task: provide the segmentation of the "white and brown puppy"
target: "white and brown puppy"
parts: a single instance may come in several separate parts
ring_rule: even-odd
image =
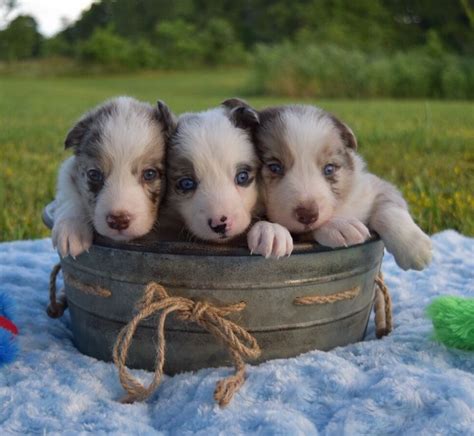
[[[316,107],[305,105],[289,105],[262,110],[259,114],[260,122],[256,127],[254,138],[263,164],[262,173],[266,211],[269,220],[283,225],[294,234],[310,234],[320,244],[332,247],[352,245],[364,242],[369,236],[369,228],[379,234],[401,268],[421,270],[429,264],[432,255],[430,238],[415,224],[401,195],[392,185],[367,172],[362,158],[356,153],[357,141],[351,129],[332,115]],[[231,107],[237,107],[234,99]]]
[[[89,248],[92,243],[94,229],[101,235],[120,241],[125,241],[143,236],[151,230],[156,219],[165,181],[164,167],[166,142],[175,126],[174,117],[164,103],[159,102],[156,108],[129,97],[118,97],[103,104],[85,114],[69,132],[65,141],[66,149],[73,148],[75,154],[63,163],[59,174],[56,199],[57,205],[54,216],[53,243],[62,256],[76,256]]]
[[[246,233],[257,213],[258,201],[258,191],[256,180],[260,163],[251,139],[250,128],[258,123],[258,114],[250,108],[228,109],[222,106],[204,112],[183,114],[179,118],[177,127],[169,142],[167,162],[168,170],[168,191],[165,205],[171,210],[175,210],[189,232],[201,240],[217,243],[227,243]],[[281,257],[291,253],[293,246],[291,235],[283,226],[267,222],[256,222],[248,233],[248,244],[251,251],[266,256]]]

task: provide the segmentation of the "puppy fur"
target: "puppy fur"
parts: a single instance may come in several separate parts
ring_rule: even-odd
[[[159,102],[156,108],[129,97],[118,97],[107,102],[85,114],[69,132],[65,141],[66,149],[73,148],[74,155],[65,161],[60,170],[57,187],[55,219],[53,230],[53,243],[62,256],[76,256],[91,247],[94,229],[101,235],[120,241],[130,240],[144,235],[150,231],[156,219],[165,181],[165,144],[175,126],[174,117],[164,103]]]
[[[259,124],[254,127],[254,141],[263,164],[261,172],[263,183],[264,201],[268,220],[283,225],[295,235],[309,235],[323,245],[333,247],[350,245],[364,242],[370,236],[367,226],[379,234],[401,268],[421,270],[429,264],[432,255],[430,238],[415,224],[408,211],[406,203],[397,189],[390,184],[367,172],[363,160],[357,153],[357,140],[351,129],[332,115],[316,107],[305,105],[290,105],[265,109],[259,113]]]
[[[228,243],[246,232],[258,213],[258,190],[256,180],[259,171],[260,163],[251,139],[250,131],[259,121],[256,111],[246,108],[232,109],[223,106],[198,113],[187,113],[179,117],[177,127],[170,140],[167,160],[168,172],[168,190],[166,199],[167,217],[180,216],[185,227],[191,234],[202,240],[217,243]],[[292,239],[288,231],[279,225],[266,222],[257,222],[248,234],[248,243],[251,250],[267,257],[271,256],[280,257],[292,251]]]

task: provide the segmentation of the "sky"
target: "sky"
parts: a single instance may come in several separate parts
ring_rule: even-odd
[[[37,20],[39,27],[39,31],[46,36],[51,36],[63,28],[62,19],[65,18],[69,21],[75,21],[83,10],[88,8],[95,0],[19,0],[20,6],[10,18],[19,14],[27,14],[31,15]]]

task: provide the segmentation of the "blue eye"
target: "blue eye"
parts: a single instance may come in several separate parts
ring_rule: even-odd
[[[281,164],[277,163],[270,163],[272,164],[268,164],[268,167],[271,172],[275,174],[282,175],[283,173],[283,167]]]
[[[184,192],[195,190],[197,186],[197,182],[191,178],[187,177],[179,180],[177,184],[178,188]]]
[[[247,185],[249,180],[250,176],[248,171],[244,170],[245,171],[241,171],[236,175],[235,179],[235,183],[240,186],[244,186]]]
[[[103,180],[103,175],[101,171],[96,169],[91,169],[87,171],[87,176],[90,181],[97,183],[101,183]]]
[[[158,171],[155,169],[151,168],[143,171],[142,175],[144,180],[147,181],[151,181],[155,180],[158,176]]]
[[[336,169],[335,165],[333,164],[327,164],[324,168],[324,170],[323,171],[325,176],[329,176],[333,175]]]

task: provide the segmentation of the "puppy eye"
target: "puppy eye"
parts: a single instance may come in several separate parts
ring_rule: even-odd
[[[197,182],[191,178],[187,177],[179,180],[177,184],[178,188],[184,192],[189,192],[187,191],[195,190],[197,186]]]
[[[101,183],[103,180],[103,174],[100,170],[96,169],[89,169],[87,172],[87,176],[90,181],[97,183]]]
[[[275,174],[282,175],[283,173],[283,167],[281,164],[277,163],[270,163],[272,164],[268,164],[268,167],[271,172]]]
[[[236,175],[235,179],[235,183],[240,186],[244,186],[248,183],[250,176],[248,171],[244,170],[245,171],[241,171]]]
[[[325,176],[329,176],[333,175],[336,169],[335,165],[333,164],[328,164],[324,167],[323,171]]]
[[[153,168],[148,168],[150,169],[145,169],[142,174],[143,179],[148,182],[155,180],[158,176],[159,175],[158,170],[157,170]]]

